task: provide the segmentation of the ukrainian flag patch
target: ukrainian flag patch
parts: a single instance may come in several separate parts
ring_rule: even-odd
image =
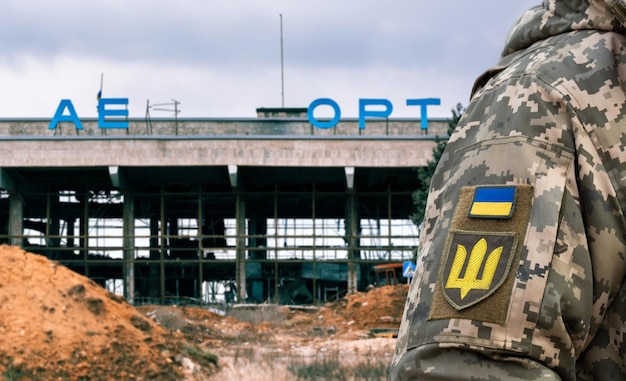
[[[475,218],[510,218],[513,214],[516,195],[516,186],[492,186],[490,187],[479,187],[475,188],[474,196],[467,216]]]

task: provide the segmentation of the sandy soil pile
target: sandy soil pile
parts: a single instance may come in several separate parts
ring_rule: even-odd
[[[344,298],[334,303],[328,304],[324,310],[324,322],[329,322],[336,321],[336,326],[345,325],[352,326],[352,330],[365,330],[379,328],[398,328],[402,315],[409,286],[404,284],[393,286],[385,286],[378,288],[374,288],[367,292],[359,292],[348,295]]]
[[[264,305],[230,309],[226,316],[198,307],[170,306],[130,306],[124,299],[105,290],[90,280],[41,256],[27,253],[18,248],[2,245],[0,249],[0,380],[269,380],[276,381],[294,379],[287,371],[294,357],[319,358],[320,353],[337,353],[348,362],[366,355],[390,361],[395,343],[394,338],[376,338],[371,335],[373,329],[398,329],[409,285],[386,286],[350,295],[340,300],[315,308]]]
[[[118,296],[110,293],[86,278],[40,256],[27,253],[18,248],[1,245],[0,250],[0,379],[39,380],[123,380],[152,380],[201,379],[203,373],[208,374],[212,366],[177,334],[167,330],[144,316]]]

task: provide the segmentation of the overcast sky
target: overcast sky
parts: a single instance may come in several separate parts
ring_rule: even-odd
[[[79,117],[97,117],[96,98],[103,77],[103,98],[129,98],[129,117],[144,118],[147,104],[171,103],[173,98],[180,102],[180,117],[255,117],[257,107],[282,107],[282,84],[284,84],[284,107],[306,107],[316,98],[331,98],[339,104],[343,117],[357,117],[359,98],[387,98],[395,105],[391,117],[419,117],[419,107],[406,107],[406,98],[441,98],[441,106],[428,106],[429,117],[449,117],[455,104],[466,104],[473,81],[482,71],[497,61],[507,31],[522,13],[541,0],[314,0],[120,0],[96,1],[3,0],[0,21],[0,118],[25,117],[53,117],[61,99],[71,99]],[[172,117],[173,112],[152,110],[151,117]],[[281,77],[281,13],[282,20],[284,83]],[[319,115],[324,116],[326,110],[322,106]]]

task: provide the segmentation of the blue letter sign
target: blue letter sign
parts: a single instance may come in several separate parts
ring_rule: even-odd
[[[392,103],[386,99],[359,99],[359,129],[365,129],[365,118],[368,116],[375,117],[384,118],[388,117],[391,113],[393,109]],[[367,110],[366,107],[372,105],[384,106],[384,110]]]
[[[315,127],[325,129],[334,127],[340,120],[341,110],[338,104],[333,100],[329,98],[320,98],[313,101],[309,106],[307,112],[307,116],[310,123]],[[390,116],[393,110],[393,105],[389,100],[382,98],[377,99],[359,99],[359,113],[358,118],[359,122],[358,129],[365,129],[366,117],[371,117],[386,118]],[[440,98],[424,98],[422,99],[406,99],[406,106],[420,106],[421,129],[427,130],[428,124],[427,105],[441,105]],[[334,117],[328,121],[323,122],[316,119],[314,115],[315,110],[319,105],[324,105],[332,107],[334,113]],[[371,106],[380,106],[373,109],[369,108]]]
[[[128,98],[101,98],[98,100],[99,128],[128,128],[128,109],[106,109],[106,105],[128,105]]]
[[[128,105],[128,98],[98,98],[98,128],[129,128],[128,119],[128,109],[107,109],[106,105]],[[55,114],[50,123],[48,129],[55,129],[59,122],[67,122],[74,123],[77,130],[83,130],[82,124],[70,99],[62,99]],[[69,115],[64,115],[65,108],[69,111]]]
[[[408,107],[409,106],[418,105],[420,106],[420,112],[421,126],[422,130],[427,130],[428,126],[427,105],[440,105],[441,102],[439,98],[426,98],[424,99],[407,99],[406,103]]]
[[[307,112],[307,116],[310,122],[316,127],[324,129],[334,127],[339,121],[341,116],[341,112],[338,104],[334,100],[327,98],[321,98],[317,99],[310,104]],[[317,120],[314,116],[314,112],[315,108],[320,105],[327,105],[333,108],[334,113],[334,117],[329,121],[325,122],[321,122]]]
[[[83,128],[82,124],[79,119],[77,115],[71,100],[67,99],[63,99],[60,103],[54,116],[49,125],[48,129],[55,129],[59,122],[70,122],[75,124],[77,130],[82,130]],[[70,115],[63,115],[66,108],[68,109]]]

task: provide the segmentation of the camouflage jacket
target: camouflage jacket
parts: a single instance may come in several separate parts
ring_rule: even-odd
[[[477,80],[472,99],[447,146],[432,180],[413,281],[408,295],[391,370],[390,380],[626,380],[626,30],[603,0],[544,0],[544,4],[528,11],[510,31],[500,63]]]

